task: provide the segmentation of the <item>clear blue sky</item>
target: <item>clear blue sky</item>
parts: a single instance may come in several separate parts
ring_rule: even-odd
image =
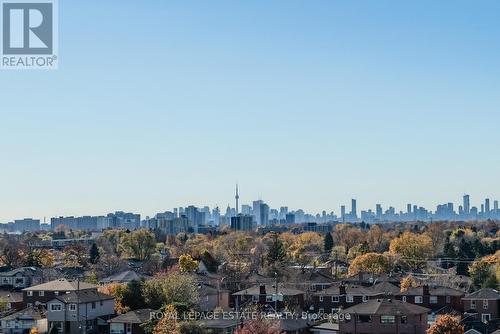
[[[360,208],[373,207],[377,202],[402,208],[408,202],[433,208],[437,202],[459,201],[464,192],[470,193],[475,206],[482,197],[500,198],[499,155],[500,133],[500,1],[489,1],[149,1],[60,0],[60,62],[58,71],[0,71],[0,223],[18,218],[63,215],[100,214],[115,210],[128,210],[147,215],[185,204],[226,206],[232,202],[235,181],[241,185],[241,204],[260,197],[273,206],[285,205],[314,212],[324,209],[338,211],[340,206],[357,197]]]

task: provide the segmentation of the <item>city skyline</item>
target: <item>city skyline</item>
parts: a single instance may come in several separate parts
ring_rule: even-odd
[[[403,209],[409,201],[429,208],[467,192],[474,198],[500,198],[499,156],[500,125],[500,27],[498,17],[500,2],[434,1],[403,2],[375,1],[365,3],[328,1],[286,3],[255,1],[250,3],[153,1],[148,5],[138,2],[115,3],[92,0],[83,2],[65,1],[59,2],[59,70],[49,71],[2,71],[0,78],[1,105],[0,110],[0,222],[20,217],[102,213],[111,210],[155,212],[167,206],[181,206],[187,203],[226,206],[237,182],[245,186],[241,201],[262,197],[271,205],[283,203],[315,212],[336,207],[356,196],[363,207],[374,207],[378,202]],[[136,50],[148,50],[147,56],[138,54]],[[133,18],[134,25],[123,24]]]
[[[24,219],[30,219],[40,220],[40,223],[50,223],[51,219],[67,217],[103,217],[110,212],[137,212],[143,218],[147,219],[163,213],[175,212],[178,217],[177,209],[192,208],[208,210],[209,216],[216,210],[223,216],[231,217],[240,214],[247,215],[246,209],[253,210],[253,215],[259,216],[259,208],[255,209],[255,205],[265,205],[269,215],[269,211],[281,212],[286,207],[286,212],[294,213],[299,212],[306,218],[300,222],[314,221],[322,215],[330,219],[322,222],[333,221],[348,222],[365,221],[369,222],[380,221],[387,222],[391,221],[438,220],[464,220],[487,219],[500,219],[499,199],[487,197],[477,200],[471,199],[470,194],[463,194],[461,201],[446,201],[442,203],[436,203],[432,206],[425,206],[418,203],[408,202],[402,207],[397,207],[389,204],[377,203],[372,206],[359,205],[359,198],[352,198],[349,203],[340,203],[336,209],[324,208],[316,212],[308,210],[302,207],[291,207],[284,203],[280,205],[275,205],[261,199],[240,202],[240,187],[236,185],[233,203],[228,202],[226,206],[211,206],[204,203],[199,204],[187,203],[177,206],[168,206],[151,214],[142,212],[138,209],[132,210],[109,210],[97,213],[93,212],[54,215],[46,216],[20,216],[7,221],[0,220],[0,225]],[[257,218],[257,225],[261,225],[260,218]]]

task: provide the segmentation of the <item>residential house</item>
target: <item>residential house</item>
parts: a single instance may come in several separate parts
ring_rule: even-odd
[[[113,297],[99,292],[93,289],[82,290],[74,291],[56,296],[47,303],[47,317],[49,330],[54,327],[58,329],[60,334],[68,334],[77,333],[81,327],[85,329],[84,333],[96,333],[103,327],[107,329],[108,325],[107,321],[114,315],[114,309],[115,303]]]
[[[13,269],[8,271],[0,272],[0,286],[5,286],[17,289],[22,289],[34,284],[38,284],[42,275],[42,270],[38,268],[34,267],[20,267],[22,268]]]
[[[370,288],[358,285],[338,283],[327,289],[318,292],[313,295],[312,304],[309,310],[319,313],[335,313],[340,309],[347,308],[367,301],[378,296],[383,296],[383,294]]]
[[[215,307],[220,307],[224,309],[229,309],[229,290],[224,289],[205,283],[198,283],[198,287],[199,301],[198,306],[201,311],[212,311]]]
[[[406,290],[396,294],[396,298],[399,300],[428,308],[431,310],[429,321],[434,322],[438,314],[460,313],[463,311],[462,298],[465,294],[463,291],[447,287],[439,286],[432,286],[424,285],[419,287],[411,287]]]
[[[389,333],[408,334],[425,334],[427,327],[427,314],[430,310],[427,308],[393,299],[373,299],[368,301],[346,309],[340,312],[339,334],[385,334]]]
[[[141,309],[128,312],[117,316],[107,321],[110,323],[110,334],[149,334],[150,332],[146,331],[141,325],[145,323],[151,319],[152,309]]]
[[[97,286],[89,283],[73,280],[69,280],[65,278],[60,279],[37,285],[26,288],[22,290],[23,294],[23,303],[25,307],[30,307],[40,305],[45,305],[49,301],[59,296],[75,291],[92,290],[97,291]]]
[[[118,283],[128,283],[134,280],[139,280],[143,277],[132,270],[127,270],[111,276],[105,278],[100,281],[101,284]]]
[[[465,324],[467,328],[474,328],[483,331],[488,331],[490,332],[496,329],[500,326],[499,314],[500,308],[500,292],[494,289],[489,288],[485,288],[469,294],[462,298],[464,313],[463,323]]]
[[[29,332],[33,328],[37,328],[39,333],[47,333],[47,320],[45,316],[45,311],[37,308],[27,308],[20,311],[11,314],[2,318],[1,321],[1,332],[5,334],[21,334]]]
[[[6,307],[8,312],[13,311],[18,311],[24,308],[24,306],[21,292],[13,290],[0,290],[0,299],[5,300],[7,304]]]
[[[232,295],[235,297],[236,310],[242,308],[250,304],[257,304],[274,309],[276,305],[277,307],[276,311],[282,311],[286,306],[290,309],[298,308],[303,310],[304,304],[304,298],[305,292],[297,289],[288,287],[280,283],[276,289],[276,285],[270,284],[260,284],[237,292]]]

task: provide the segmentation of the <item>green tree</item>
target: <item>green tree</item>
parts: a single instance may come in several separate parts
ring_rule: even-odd
[[[156,240],[154,234],[147,230],[143,229],[139,229],[130,233],[127,233],[121,238],[120,243],[121,247],[126,253],[129,256],[142,261],[149,259],[156,251]]]
[[[330,253],[333,248],[334,244],[333,238],[331,234],[332,233],[327,232],[325,235],[324,240],[324,251],[328,253]]]
[[[144,297],[142,293],[142,289],[143,281],[139,280],[133,280],[128,283],[122,292],[122,298],[121,300],[124,306],[126,306],[133,310],[145,308],[145,304]]]
[[[90,263],[95,264],[97,263],[100,257],[100,253],[96,243],[93,243],[90,249],[89,254],[89,259]]]
[[[267,261],[269,265],[274,265],[277,263],[282,262],[285,260],[286,256],[286,251],[282,241],[280,239],[277,233],[271,233],[270,238],[271,236],[271,242],[267,255]]]
[[[185,304],[191,307],[197,304],[199,298],[196,280],[192,276],[175,272],[171,272],[160,274],[151,279],[144,282],[142,288],[142,292],[147,307],[154,309],[159,309],[163,306],[169,304]]]

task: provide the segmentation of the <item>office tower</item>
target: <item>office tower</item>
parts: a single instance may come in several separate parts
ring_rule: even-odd
[[[236,208],[236,215],[238,215],[239,211],[239,197],[238,188],[238,184],[236,184],[236,192],[235,196]]]
[[[286,207],[281,206],[283,207],[280,207],[279,218],[281,219],[285,219],[285,218],[288,213],[288,207],[284,206]]]
[[[485,212],[487,215],[490,211],[490,200],[491,199],[487,198],[485,200]]]
[[[241,207],[241,213],[245,215],[252,215],[252,207],[249,205],[245,205],[244,203]]]
[[[412,211],[412,205],[411,204],[407,204],[407,214],[410,215]]]
[[[249,215],[244,215],[240,214],[234,217],[231,217],[231,229],[241,231],[252,231],[253,229],[253,217]]]
[[[357,206],[356,199],[352,199],[351,202],[351,215],[353,219],[356,219],[357,217]]]
[[[255,221],[257,225],[261,225],[260,216],[260,212],[261,204],[264,202],[261,200],[256,200],[258,201],[253,201],[253,208],[252,213]]]
[[[269,225],[269,207],[267,204],[263,203],[261,203],[260,208],[260,222],[261,224],[266,226]]]
[[[376,204],[376,217],[377,219],[381,219],[383,213],[381,204]]]
[[[470,196],[468,195],[464,195],[463,198],[463,206],[464,212],[467,216],[470,212]]]
[[[342,205],[341,208],[341,218],[343,222],[345,221],[346,209],[345,205]]]

